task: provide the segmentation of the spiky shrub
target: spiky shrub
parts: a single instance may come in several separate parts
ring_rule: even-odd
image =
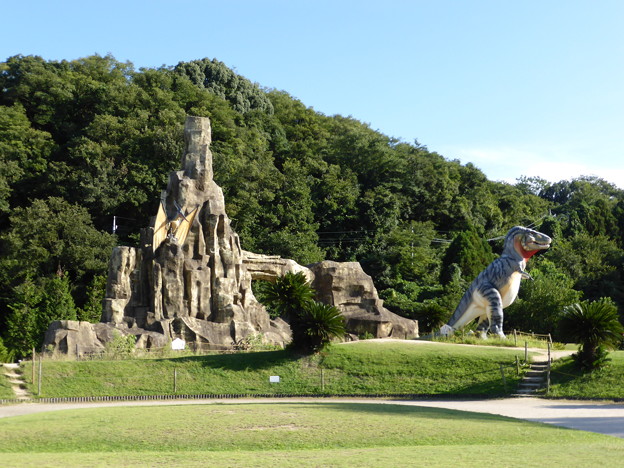
[[[308,282],[304,274],[300,273],[287,273],[265,288],[264,297],[266,304],[281,317],[289,323],[292,331],[292,340],[290,347],[298,352],[307,353],[312,353],[322,348],[335,337],[342,337],[345,333],[345,326],[343,317],[336,307],[314,301],[315,292]]]
[[[579,343],[579,351],[573,357],[580,368],[591,371],[605,365],[607,361],[607,349],[617,349],[621,343],[624,332],[624,328],[619,320],[617,308],[610,299],[603,299],[591,302],[585,301],[566,307],[559,324],[562,336],[571,341]]]
[[[342,338],[345,334],[345,325],[344,318],[338,309],[334,306],[317,302],[311,302],[306,304],[296,321],[291,324],[293,335],[292,348],[307,353],[312,353],[321,349],[325,346],[334,338]]]
[[[280,316],[286,321],[291,322],[293,318],[297,317],[305,305],[310,302],[313,302],[315,294],[314,290],[310,285],[306,276],[302,273],[293,273],[289,272],[264,288],[264,298],[265,304],[273,311],[276,316]]]

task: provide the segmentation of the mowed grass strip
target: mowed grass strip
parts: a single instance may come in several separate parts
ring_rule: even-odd
[[[9,381],[9,378],[4,375],[4,374],[9,371],[3,366],[0,366],[0,372],[2,375],[0,375],[0,399],[10,399],[15,398],[15,394]]]
[[[508,391],[512,391],[518,383],[515,366],[515,357],[524,354],[517,350],[427,343],[362,341],[357,343],[334,345],[322,353],[307,357],[296,356],[284,350],[220,355],[196,356],[162,359],[141,359],[114,361],[60,361],[48,360],[43,362],[42,397],[126,396],[143,395],[168,395],[174,393],[174,372],[176,376],[176,393],[181,394],[367,394],[444,394],[497,396],[506,394],[500,370],[503,363]],[[24,366],[26,378],[30,379],[31,364],[27,362]],[[280,376],[280,383],[269,383],[269,376]],[[39,387],[31,382],[30,391],[35,395]]]
[[[548,460],[560,466],[614,466],[624,458],[624,440],[602,435],[560,428],[486,414],[388,404],[324,402],[320,403],[270,403],[117,407],[70,410],[0,419],[0,459],[10,466],[85,466],[270,466],[396,466],[399,462],[412,466],[447,466],[450,461],[456,466],[542,466]]]
[[[562,398],[587,398],[610,399],[624,399],[624,351],[617,351],[609,354],[610,362],[603,368],[590,373],[583,373],[575,367],[572,358],[566,358],[553,362],[550,391],[548,396]]]
[[[500,367],[502,363],[508,390],[514,389],[520,380],[515,367],[515,357],[523,357],[523,352],[508,349],[474,346],[402,342],[371,341],[351,343],[333,347],[323,360],[322,364],[330,380],[332,390],[339,394],[358,393],[387,393],[440,394],[497,396],[506,394]]]

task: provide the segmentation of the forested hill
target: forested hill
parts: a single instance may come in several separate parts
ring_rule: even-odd
[[[131,63],[120,63],[110,56],[57,62],[31,56],[14,56],[0,64],[0,323],[5,345],[21,352],[41,342],[43,331],[51,319],[70,318],[98,321],[109,254],[114,245],[138,243],[138,233],[155,213],[170,170],[178,169],[183,148],[183,123],[186,115],[209,116],[212,122],[215,181],[224,189],[227,210],[246,250],[283,255],[304,264],[326,259],[359,261],[374,279],[390,310],[420,320],[422,331],[448,317],[469,281],[502,247],[496,239],[514,225],[531,225],[555,237],[554,247],[529,262],[534,282],[524,282],[520,300],[508,310],[506,326],[552,333],[563,305],[579,300],[611,297],[624,312],[623,276],[624,192],[600,179],[586,178],[552,184],[540,179],[525,179],[514,185],[489,181],[477,167],[448,160],[423,146],[393,139],[350,117],[322,115],[283,91],[262,89],[215,60],[204,59],[156,69],[134,69]],[[116,218],[117,234],[110,233]]]

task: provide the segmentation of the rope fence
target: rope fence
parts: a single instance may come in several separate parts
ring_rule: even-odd
[[[536,339],[543,339],[547,341],[547,342],[551,344],[553,343],[551,334],[541,334],[521,332],[521,331],[514,329],[512,332],[514,339],[515,345],[517,345],[519,337],[522,341],[523,338]]]

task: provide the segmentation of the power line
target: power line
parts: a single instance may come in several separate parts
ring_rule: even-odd
[[[371,232],[375,232],[378,230],[353,230],[351,231],[317,231],[317,234],[334,234],[353,233],[362,233]]]

